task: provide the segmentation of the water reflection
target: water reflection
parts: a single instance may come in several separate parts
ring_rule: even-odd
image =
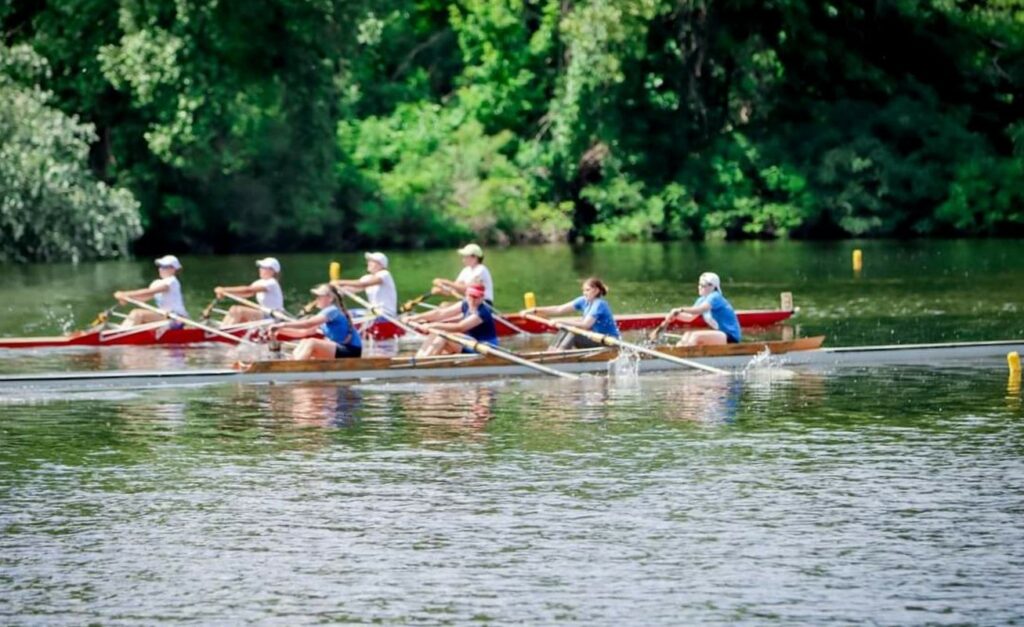
[[[313,384],[272,385],[265,388],[268,410],[274,417],[284,417],[299,425],[315,425],[327,427],[350,427],[358,423],[363,394],[357,389],[349,385]]]

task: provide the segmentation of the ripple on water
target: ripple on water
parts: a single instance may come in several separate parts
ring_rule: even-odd
[[[336,385],[227,386],[79,398],[72,402],[4,405],[0,421],[0,616],[14,623],[195,621],[580,622],[604,624],[888,622],[1006,623],[1021,620],[1024,552],[1024,423],[1019,404],[1010,403],[1001,370],[864,369],[824,374],[769,369],[737,378],[661,372],[624,382],[593,376],[577,383],[537,379],[444,385]]]

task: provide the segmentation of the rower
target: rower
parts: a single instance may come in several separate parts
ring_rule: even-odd
[[[433,282],[432,294],[454,293],[460,296],[464,295],[467,287],[472,284],[483,284],[485,291],[484,301],[493,308],[494,296],[493,282],[489,270],[483,263],[484,255],[481,247],[474,243],[470,243],[457,251],[462,256],[463,268],[454,281],[436,277]]]
[[[116,291],[112,296],[124,305],[124,298],[130,298],[144,301],[154,299],[158,308],[185,317],[189,317],[184,305],[180,282],[177,277],[177,273],[183,268],[176,255],[166,255],[155,260],[160,278],[151,282],[148,288],[125,291]],[[159,321],[165,318],[156,312],[139,308],[131,310],[121,326],[130,327]],[[171,320],[168,324],[169,329],[182,329],[183,323]]]
[[[255,296],[257,303],[272,311],[284,311],[283,293],[278,280],[281,270],[281,266],[278,260],[272,257],[267,257],[256,261],[260,278],[248,285],[223,287],[219,286],[214,289],[216,296],[223,299],[226,293],[246,298]],[[222,328],[242,323],[251,322],[263,319],[273,319],[273,315],[241,304],[231,306],[221,323]]]
[[[669,314],[682,322],[689,322],[701,316],[707,324],[709,329],[692,330],[685,333],[676,345],[680,346],[721,345],[729,343],[739,343],[742,338],[741,328],[734,309],[722,293],[719,275],[712,272],[706,272],[700,275],[698,285],[698,297],[693,306],[675,308]]]
[[[465,295],[464,300],[411,317],[410,322],[422,323],[430,329],[468,335],[478,342],[498,347],[498,339],[492,309],[485,301],[486,288],[481,283],[472,283],[464,288]],[[436,355],[452,354],[460,352],[473,353],[474,351],[436,335],[425,342],[417,354],[418,357]]]
[[[608,288],[598,277],[590,277],[581,284],[582,296],[559,306],[536,307],[523,310],[523,314],[534,314],[547,317],[579,312],[582,317],[577,320],[564,321],[564,324],[578,327],[614,337],[619,339],[620,333],[610,307],[604,297],[608,294]],[[548,350],[554,351],[575,348],[592,348],[601,346],[589,338],[562,330],[558,334]]]
[[[368,252],[364,255],[367,265],[367,274],[355,280],[338,280],[332,281],[332,285],[354,291],[365,291],[370,304],[384,314],[392,316],[397,316],[397,292],[394,280],[389,270],[389,259],[383,252]]]
[[[274,324],[269,328],[273,337],[281,329],[292,329],[300,331],[299,336],[310,336],[320,332],[325,338],[305,337],[296,348],[293,354],[294,360],[325,360],[341,358],[357,358],[362,356],[362,346],[359,334],[344,303],[339,299],[329,284],[323,284],[310,291],[316,296],[316,305],[321,310],[316,314],[305,319]]]

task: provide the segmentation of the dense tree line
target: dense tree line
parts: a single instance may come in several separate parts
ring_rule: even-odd
[[[65,0],[45,3],[17,1],[0,7],[0,156],[0,191],[0,255],[10,258],[49,258],[118,254],[144,230],[136,249],[232,251],[381,245],[430,246],[474,238],[495,242],[585,239],[671,239],[723,234],[731,238],[1022,234],[1024,230],[1024,8],[1023,0],[458,0]],[[48,236],[46,223],[75,224]]]

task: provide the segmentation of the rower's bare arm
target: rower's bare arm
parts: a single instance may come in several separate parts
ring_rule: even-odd
[[[144,288],[135,290],[123,291],[117,291],[113,293],[114,298],[122,302],[124,298],[132,298],[138,300],[148,300],[152,298],[157,294],[169,291],[169,287],[165,283],[153,288]]]
[[[448,329],[442,329],[461,333],[469,330],[482,323],[482,321],[478,314],[473,314],[457,322],[451,323],[442,323],[437,327],[444,326]]]
[[[573,301],[571,301],[562,305],[548,306],[530,308],[522,310],[522,314],[532,314],[547,317],[561,315],[570,313],[574,311]]]
[[[242,285],[237,286],[218,286],[214,288],[215,295],[222,299],[225,294],[230,294],[241,297],[250,297],[267,290],[264,286]]]

